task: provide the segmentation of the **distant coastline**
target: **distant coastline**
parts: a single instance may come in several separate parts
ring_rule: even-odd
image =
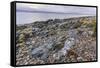
[[[43,21],[53,20],[57,19],[61,20],[68,19],[66,20],[71,19],[82,18],[86,18],[97,17],[94,15],[95,16],[91,15],[93,16],[82,16],[76,17],[78,16],[74,17],[70,17],[62,19],[63,18],[59,19],[61,18],[50,19],[44,20]],[[33,22],[22,24],[17,24],[15,25],[20,26],[32,24],[35,22],[41,22],[42,20],[37,21],[39,20]]]

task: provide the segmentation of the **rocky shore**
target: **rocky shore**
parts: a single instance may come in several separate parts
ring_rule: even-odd
[[[64,19],[50,19],[46,21],[38,21],[28,24],[20,25],[16,25],[16,64],[19,65],[39,64],[62,63],[73,62],[90,61],[95,61],[96,59],[96,17],[94,16],[90,16],[88,17],[80,17]]]

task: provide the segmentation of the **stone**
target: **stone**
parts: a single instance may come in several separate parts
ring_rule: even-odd
[[[82,23],[86,22],[87,23],[88,18],[90,18],[92,22],[92,18],[90,17],[77,17],[77,18],[59,19],[49,19],[46,21],[37,21],[33,23],[29,24],[26,24],[22,26],[25,28],[18,26],[16,35],[16,61],[17,65],[35,64],[40,64],[53,63],[74,62],[87,60],[85,61],[91,61],[96,59],[96,42],[95,38],[97,37],[92,37],[93,31],[93,27],[84,27],[84,25]],[[93,22],[89,23],[90,24]],[[92,42],[94,43],[91,43]]]
[[[79,61],[82,61],[84,59],[81,57],[77,57],[78,62]]]
[[[94,32],[92,31],[88,31],[89,35],[93,35]]]

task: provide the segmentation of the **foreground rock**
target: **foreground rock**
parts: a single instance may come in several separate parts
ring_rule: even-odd
[[[37,64],[54,63],[72,62],[88,61],[92,61],[96,60],[96,22],[95,17],[79,17],[79,18],[61,19],[52,19],[45,21],[38,21],[30,24],[26,24],[21,26],[17,26],[16,39],[16,61],[17,65]]]

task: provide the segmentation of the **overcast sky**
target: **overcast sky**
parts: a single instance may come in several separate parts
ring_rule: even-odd
[[[87,7],[73,6],[68,6],[54,5],[39,4],[35,4],[21,3],[17,3],[16,8],[17,6],[16,10],[17,8],[17,15],[16,20],[17,18],[16,22],[17,20],[17,24],[22,24],[31,23],[37,21],[45,21],[49,19],[64,19],[73,17],[77,17],[90,16],[95,16],[96,14],[96,8],[94,7]]]
[[[17,3],[17,9],[16,7],[17,11],[22,12],[42,12],[55,13],[65,13],[78,14],[88,14],[95,15],[96,13],[96,8],[94,7],[87,7],[73,6],[66,6],[56,5],[52,5],[38,4],[31,4],[21,3]]]

